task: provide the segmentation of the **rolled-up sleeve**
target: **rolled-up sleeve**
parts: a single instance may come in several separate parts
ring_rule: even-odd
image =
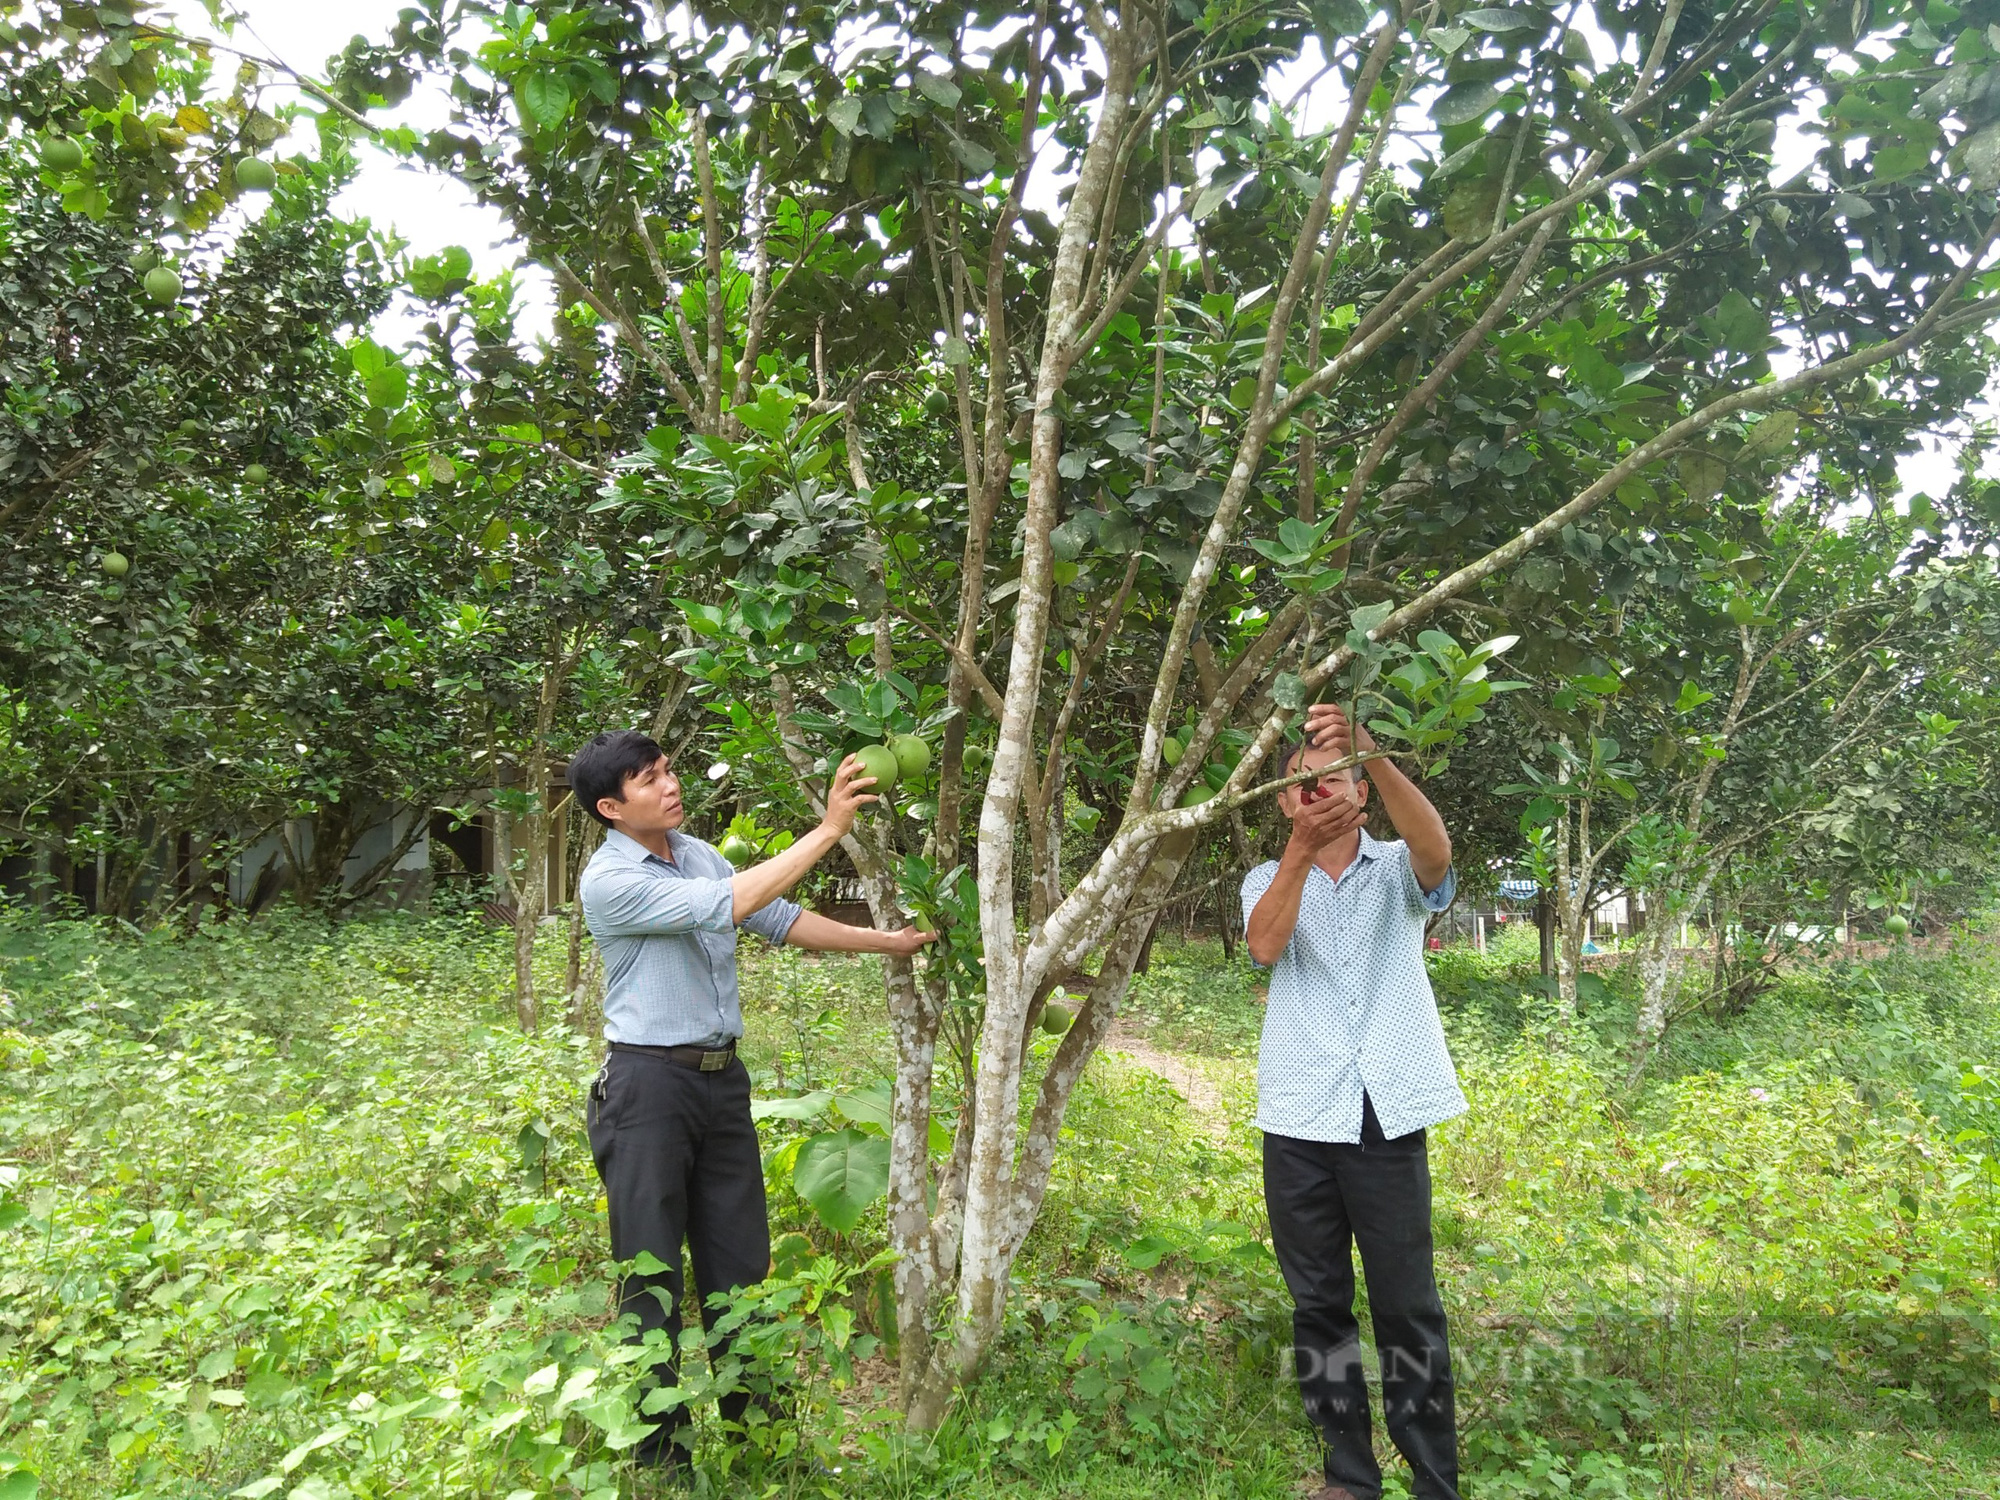
[[[774,945],[783,943],[792,925],[803,912],[799,905],[780,896],[751,914],[738,924],[742,928],[761,936]]]
[[[1400,845],[1406,889],[1413,906],[1427,912],[1436,913],[1444,911],[1451,905],[1456,893],[1455,869],[1448,866],[1446,873],[1436,888],[1427,892],[1423,889],[1411,863],[1406,845]]]
[[[1245,876],[1240,887],[1240,896],[1244,931],[1247,933],[1251,917],[1257,905],[1274,880],[1277,867],[1275,863],[1267,863],[1251,869]],[[1250,958],[1252,966],[1259,969],[1270,967]],[[1244,953],[1249,957],[1249,950],[1246,942]]]
[[[595,938],[703,932],[726,933],[733,931],[733,888],[728,880],[698,878],[660,879],[627,864],[591,869],[580,893],[587,926]]]

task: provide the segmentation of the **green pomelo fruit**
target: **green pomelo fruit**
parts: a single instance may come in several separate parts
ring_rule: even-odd
[[[963,758],[964,767],[967,772],[977,774],[986,770],[991,764],[991,753],[984,746],[975,746],[966,747]]]
[[[198,436],[202,430],[202,425],[197,419],[187,418],[182,420],[178,425],[178,430],[181,435],[187,437]]]
[[[1069,1029],[1074,1019],[1073,1014],[1065,1004],[1052,1000],[1045,1005],[1039,1023],[1040,1029],[1051,1035],[1062,1035]]]
[[[129,561],[123,554],[114,550],[104,553],[100,560],[100,565],[104,573],[113,578],[124,578],[129,571]]]
[[[951,398],[944,390],[934,388],[925,394],[924,403],[925,412],[934,417],[941,417],[947,414],[951,407]]]
[[[182,280],[173,270],[165,266],[156,266],[147,272],[143,280],[143,287],[147,296],[156,303],[168,304],[177,300],[182,290]]]
[[[919,777],[927,771],[931,763],[932,753],[928,744],[919,736],[912,734],[895,735],[889,743],[899,770],[899,776],[905,778]]]
[[[868,744],[854,753],[861,764],[859,777],[874,777],[874,785],[861,790],[881,795],[892,789],[897,781],[900,768],[896,755],[886,744]]]
[[[1162,758],[1169,768],[1177,766],[1183,756],[1185,747],[1182,741],[1173,736],[1168,736],[1163,743]]]
[[[717,847],[719,852],[738,870],[745,868],[755,860],[756,850],[749,842],[736,834],[732,833],[725,836]]]
[[[1187,808],[1198,806],[1212,799],[1216,794],[1215,790],[1204,782],[1197,782],[1188,788],[1181,798],[1179,807]]]
[[[273,164],[261,158],[247,157],[238,162],[235,169],[235,175],[238,185],[248,191],[268,192],[275,187],[277,175]]]
[[[1907,917],[1900,914],[1893,914],[1887,918],[1884,925],[1887,932],[1892,936],[1899,937],[1907,935],[1910,930],[1910,923]]]
[[[246,483],[255,486],[261,486],[269,480],[269,470],[260,463],[253,462],[245,467],[242,477]]]
[[[84,156],[81,144],[65,136],[55,136],[46,141],[41,149],[41,160],[43,165],[50,170],[61,173],[71,172],[81,168]]]

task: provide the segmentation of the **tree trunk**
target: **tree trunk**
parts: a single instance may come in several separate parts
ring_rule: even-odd
[[[1636,1086],[1651,1056],[1667,1029],[1672,984],[1678,965],[1678,954],[1674,939],[1674,922],[1667,920],[1654,921],[1646,933],[1638,956],[1641,996],[1635,1031],[1633,1056],[1626,1080],[1627,1089]]]
[[[539,1011],[533,966],[535,942],[545,903],[546,883],[546,840],[533,835],[541,833],[542,817],[533,816],[525,820],[529,825],[530,841],[516,898],[514,960],[517,1019],[523,1032],[531,1034],[538,1029]]]
[[[1535,910],[1539,941],[1539,967],[1542,978],[1546,980],[1552,978],[1555,970],[1554,910],[1552,893],[1545,889],[1539,893]]]
[[[1571,826],[1571,809],[1566,801],[1561,805],[1556,828],[1556,842],[1554,907],[1558,930],[1554,956],[1558,1018],[1565,1027],[1575,1019],[1577,998],[1577,969],[1580,962],[1580,934],[1583,894],[1575,865]],[[1561,769],[1561,779],[1565,784],[1570,780],[1566,761]]]
[[[583,942],[585,925],[580,896],[581,874],[601,841],[603,828],[594,818],[582,813],[582,831],[577,843],[575,881],[570,888],[565,979],[569,1025],[580,1032],[587,1028],[591,1020]]]

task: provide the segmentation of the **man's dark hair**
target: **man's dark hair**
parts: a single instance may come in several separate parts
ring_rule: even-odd
[[[613,825],[598,812],[600,798],[623,799],[623,787],[627,778],[642,771],[665,756],[660,746],[650,737],[636,730],[601,732],[576,751],[569,764],[568,782],[582,809],[607,828]]]

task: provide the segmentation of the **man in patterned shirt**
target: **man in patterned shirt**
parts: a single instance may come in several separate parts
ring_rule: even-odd
[[[1352,1248],[1358,1244],[1369,1293],[1388,1433],[1413,1470],[1413,1494],[1423,1500],[1457,1500],[1454,1394],[1446,1321],[1433,1270],[1426,1128],[1465,1111],[1423,964],[1425,918],[1449,905],[1455,889],[1449,836],[1434,806],[1390,759],[1341,770],[1279,793],[1279,806],[1294,826],[1282,858],[1250,870],[1242,886],[1247,948],[1258,965],[1274,966],[1260,1052],[1258,1113],[1267,1204],[1277,1259],[1295,1303],[1294,1357],[1304,1405],[1325,1439],[1325,1483],[1316,1500],[1377,1500],[1382,1492],[1355,1316]],[[1305,737],[1285,758],[1285,774],[1324,766],[1376,748],[1365,727],[1353,731],[1334,705],[1317,705],[1308,714]],[[1363,827],[1371,781],[1400,839],[1378,842]]]
[[[593,737],[570,761],[569,782],[581,806],[610,830],[580,877],[578,898],[605,965],[605,1061],[591,1088],[586,1117],[592,1152],[606,1192],[612,1255],[623,1262],[648,1252],[665,1268],[623,1281],[620,1311],[638,1316],[638,1336],[664,1328],[669,1356],[679,1338],[683,1240],[687,1241],[705,1323],[713,1322],[708,1296],[764,1280],[770,1270],[770,1239],[760,1147],[750,1112],[750,1078],[735,1049],[743,1028],[735,965],[736,929],[744,926],[773,942],[815,950],[909,955],[936,937],[911,927],[889,932],[840,924],[802,909],[782,896],[850,829],[859,808],[876,800],[855,756],[847,757],[836,770],[822,822],[783,852],[739,872],[712,846],[678,831],[684,816],[679,783],[658,744],[634,730]],[[679,1467],[685,1409],[673,1406],[634,1450],[640,1465]],[[724,1419],[741,1420],[748,1402],[740,1391],[720,1402]]]

